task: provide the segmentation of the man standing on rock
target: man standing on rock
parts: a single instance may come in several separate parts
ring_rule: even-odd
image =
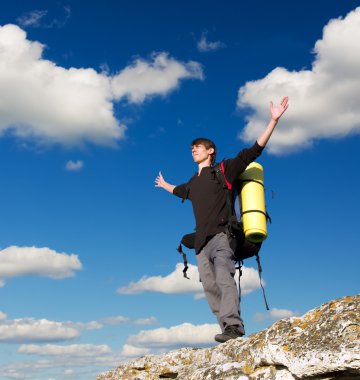
[[[192,203],[196,224],[195,249],[200,277],[210,308],[217,318],[222,333],[215,336],[215,340],[221,343],[245,335],[244,324],[240,314],[240,305],[238,292],[234,278],[235,272],[234,254],[230,247],[227,235],[228,210],[227,205],[227,195],[222,186],[217,180],[214,167],[216,156],[216,146],[211,140],[204,138],[196,138],[191,145],[194,162],[198,165],[198,172],[186,183],[176,186],[166,182],[160,171],[155,180],[155,186],[160,187],[173,194],[183,199],[189,199]],[[271,121],[252,147],[244,149],[234,158],[223,161],[227,181],[233,184],[250,163],[254,161],[262,152],[270,138],[278,121],[288,106],[288,97],[284,97],[279,106],[275,108],[270,101]]]

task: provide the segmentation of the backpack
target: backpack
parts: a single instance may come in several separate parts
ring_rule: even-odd
[[[227,193],[227,202],[228,216],[227,233],[231,247],[233,250],[236,263],[236,267],[239,271],[239,296],[241,296],[240,279],[242,272],[243,260],[255,256],[257,262],[260,284],[263,294],[266,309],[269,310],[261,277],[262,269],[259,254],[262,242],[252,242],[246,239],[243,227],[241,205],[237,211],[236,208],[236,199],[240,199],[241,180],[240,179],[232,185],[228,182],[225,176],[225,171],[223,163],[222,161],[214,166],[215,174],[219,182]],[[182,255],[184,264],[183,274],[185,278],[190,279],[187,275],[188,264],[187,257],[182,248],[182,245],[190,249],[194,249],[195,237],[195,232],[183,236],[177,250]],[[266,221],[271,221],[269,214],[265,210]]]

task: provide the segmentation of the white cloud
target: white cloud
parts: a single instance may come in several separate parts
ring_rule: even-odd
[[[213,344],[215,335],[221,332],[218,324],[210,324],[194,325],[190,323],[183,323],[183,324],[167,328],[159,328],[152,330],[144,330],[135,335],[130,335],[126,343],[130,347],[125,347],[123,352],[130,354],[132,349],[139,348],[143,348],[147,349],[151,348],[162,349],[166,349],[179,346],[205,346]]]
[[[126,286],[122,287],[116,291],[120,294],[135,294],[145,292],[154,292],[170,294],[194,293],[196,299],[203,297],[203,289],[199,277],[197,266],[190,264],[187,272],[189,279],[184,278],[182,273],[183,267],[183,263],[178,263],[174,271],[166,276],[155,276],[149,277],[145,276],[136,282],[132,282]],[[258,272],[253,268],[249,268],[244,266],[242,267],[241,288],[242,294],[245,295],[260,287]],[[235,279],[238,283],[238,276],[236,273]]]
[[[89,141],[100,144],[110,144],[115,140],[123,137],[125,128],[114,118],[109,79],[105,75],[98,74],[94,69],[65,69],[50,61],[42,59],[43,45],[38,42],[27,41],[25,32],[15,25],[7,25],[0,28],[0,132],[10,129],[16,136],[23,138],[35,138],[36,141],[58,143],[69,145]]]
[[[148,318],[144,318],[135,320],[134,323],[134,324],[139,325],[153,325],[158,323],[157,319],[154,317],[150,317]]]
[[[205,32],[203,32],[201,37],[197,44],[197,47],[200,52],[209,52],[218,50],[225,47],[226,45],[220,41],[217,41],[211,42],[207,40],[207,33]]]
[[[246,126],[240,136],[243,140],[250,142],[254,141],[264,129],[269,119],[269,112],[268,103],[272,98],[277,104],[285,94],[290,97],[290,106],[277,128],[269,143],[269,152],[277,154],[310,146],[315,139],[337,138],[360,132],[360,109],[357,102],[360,97],[360,50],[358,44],[360,37],[360,7],[349,13],[346,17],[332,20],[324,27],[322,39],[317,41],[314,48],[315,58],[311,69],[291,72],[283,68],[278,67],[268,74],[265,78],[249,82],[240,88],[237,102],[238,108],[249,107],[254,111],[249,117]]]
[[[72,355],[55,355],[41,356],[40,353],[37,360],[36,354],[30,354],[21,361],[16,361],[1,365],[0,366],[1,379],[9,378],[20,379],[43,379],[52,380],[79,379],[95,379],[99,373],[112,368],[116,368],[120,363],[124,361],[125,357],[118,354],[109,354],[81,356],[76,354]]]
[[[61,350],[57,349],[47,350],[55,353],[47,355],[45,350],[35,349],[29,351],[36,351],[32,355],[39,355],[41,359],[34,361],[30,360],[24,361],[18,361],[11,363],[0,365],[0,373],[4,378],[29,379],[61,379],[66,378],[62,375],[72,375],[71,379],[84,378],[95,378],[98,373],[105,368],[113,368],[123,361],[124,357],[119,354],[105,353],[106,349],[101,349],[100,346],[94,346],[94,348],[88,350],[89,355],[80,356],[79,353],[74,352],[74,355],[70,354],[70,350],[64,350],[64,355],[60,354]],[[86,345],[76,345],[81,349]],[[59,351],[59,355],[55,354]],[[29,352],[30,356],[33,353]]]
[[[289,318],[297,314],[291,310],[283,309],[272,308],[270,311],[270,315],[272,319],[277,320],[285,318]]]
[[[138,59],[130,66],[123,70],[112,79],[112,87],[115,97],[119,99],[125,97],[131,102],[138,103],[142,103],[146,97],[153,95],[165,95],[170,91],[178,87],[180,79],[190,78],[203,79],[202,67],[197,63],[191,61],[185,64],[181,63],[170,57],[165,53],[161,53],[152,55],[152,62],[147,62],[142,59]]]
[[[220,332],[219,326],[215,324],[194,325],[189,323],[185,323],[180,325],[167,328],[159,328],[152,330],[143,330],[135,335],[130,335],[120,354],[114,356],[110,348],[106,345],[79,344],[67,345],[62,345],[48,344],[44,345],[32,344],[22,344],[17,352],[22,353],[43,356],[59,356],[61,360],[58,365],[70,364],[69,360],[71,359],[71,366],[89,364],[86,358],[92,358],[96,361],[91,364],[102,365],[113,362],[117,363],[125,357],[137,357],[148,354],[153,350],[158,352],[166,350],[173,347],[188,345],[189,346],[206,346],[213,343],[214,335]],[[6,340],[12,342],[21,342],[34,340],[41,341],[47,341],[42,337],[37,336],[15,337],[13,333],[13,337]],[[155,318],[149,318],[143,321],[155,323]],[[12,322],[23,323],[29,321],[25,319],[23,320],[16,320]],[[69,327],[69,321],[61,324],[64,327]]]
[[[293,316],[297,315],[297,313],[293,311],[286,309],[282,309],[272,308],[269,312],[265,313],[256,313],[253,319],[256,322],[262,322],[269,319],[276,321],[285,318],[289,318]]]
[[[84,162],[81,160],[74,161],[70,160],[65,165],[66,170],[71,171],[78,171],[82,169],[84,165]]]
[[[74,276],[74,271],[82,269],[82,265],[77,255],[73,254],[69,255],[65,253],[58,253],[50,248],[24,247],[11,246],[0,251],[0,281],[9,278],[30,275],[37,275],[47,277],[54,279],[61,279]]]
[[[113,76],[109,76],[106,72],[100,73],[91,68],[63,68],[42,57],[44,45],[36,41],[29,41],[25,32],[19,26],[8,24],[0,28],[0,135],[8,131],[19,138],[34,141],[38,144],[52,144],[57,143],[69,146],[83,144],[89,142],[96,144],[113,146],[124,137],[126,126],[114,117],[114,102],[127,98],[129,102],[140,103],[150,96],[165,95],[179,86],[180,80],[189,78],[203,79],[202,67],[196,62],[181,63],[163,53],[153,54],[149,61],[140,58]]]
[[[254,314],[253,321],[256,322],[260,323],[264,321],[268,318],[268,315],[263,313],[258,312]]]
[[[85,322],[74,322],[70,321],[62,322],[52,321],[45,319],[23,318],[8,320],[6,314],[0,313],[3,316],[0,319],[0,341],[7,342],[25,343],[26,342],[40,342],[61,341],[73,339],[79,337],[82,330],[94,330],[102,328],[104,326],[97,321]],[[26,345],[27,349],[36,347],[32,345]],[[58,346],[61,347],[69,347],[69,351],[74,346]],[[56,346],[49,345],[45,348],[53,348]],[[85,345],[82,348],[92,348]],[[46,346],[38,346],[42,348]]]
[[[107,325],[119,325],[124,324],[129,322],[129,318],[128,317],[120,316],[114,316],[116,317],[111,317],[105,318],[102,322]]]
[[[71,15],[71,8],[68,6],[58,6],[59,13],[59,17],[60,18],[56,17],[50,20],[48,19],[49,13],[47,10],[35,10],[28,12],[17,18],[17,22],[21,27],[26,28],[32,27],[33,28],[45,28],[47,29],[55,27],[60,28],[64,27]]]
[[[3,368],[2,373],[5,378],[14,379],[24,379],[26,375],[24,373],[20,372],[14,368],[7,368],[9,369],[4,369]]]
[[[36,320],[32,318],[25,318],[21,319],[8,320],[0,323],[0,342],[10,342],[14,343],[33,342],[38,342],[61,341],[74,339],[79,337],[79,332],[77,329],[67,326],[63,323],[44,319]]]
[[[199,276],[196,265],[188,264],[189,268],[187,273],[190,279],[183,278],[183,264],[178,263],[174,271],[165,277],[157,276],[149,277],[145,276],[136,282],[132,282],[128,285],[120,288],[116,291],[120,294],[134,294],[144,292],[156,292],[168,294],[195,293],[201,293],[203,292],[201,284],[199,281]]]
[[[130,318],[123,316],[112,316],[114,317],[110,317],[104,318],[101,322],[105,325],[111,325],[115,326],[124,324],[128,323],[132,323],[136,325],[153,325],[157,323],[158,323],[157,319],[154,317],[143,318],[132,320]]]
[[[48,344],[44,345],[21,345],[18,350],[19,353],[32,354],[43,356],[58,356],[65,357],[63,356],[80,357],[94,357],[107,355],[112,352],[109,346],[105,345],[82,344],[66,345],[57,345]]]
[[[96,321],[93,321],[85,323],[83,322],[63,322],[64,326],[71,327],[69,328],[74,328],[78,330],[95,330],[100,329],[104,326],[102,324]]]
[[[44,10],[34,10],[23,15],[17,19],[17,22],[23,27],[39,27],[40,25],[40,21],[47,15],[48,11]]]
[[[0,311],[0,321],[5,320],[7,317],[8,316],[4,313]]]
[[[137,347],[132,345],[126,344],[125,344],[120,354],[126,357],[138,357],[143,356],[149,354],[151,350],[147,348],[141,347]]]

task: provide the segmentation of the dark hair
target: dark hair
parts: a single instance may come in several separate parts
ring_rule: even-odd
[[[206,138],[198,137],[200,138],[197,138],[192,141],[191,146],[198,145],[204,145],[206,149],[214,148],[214,152],[211,156],[211,165],[213,165],[216,159],[216,147],[215,143],[211,140]]]

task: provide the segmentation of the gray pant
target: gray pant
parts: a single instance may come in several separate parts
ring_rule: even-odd
[[[210,240],[200,252],[197,256],[199,274],[210,308],[217,318],[222,331],[229,325],[239,325],[239,331],[245,333],[243,322],[240,316],[240,306],[238,290],[234,279],[235,271],[235,263],[232,249],[230,248],[228,239],[226,233],[219,233]]]

